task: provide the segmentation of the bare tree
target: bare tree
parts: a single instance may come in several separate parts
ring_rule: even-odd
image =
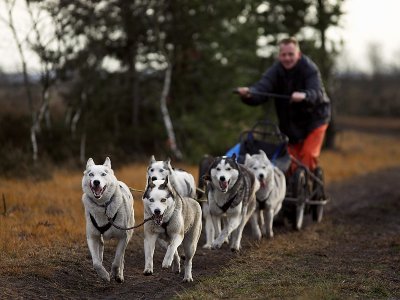
[[[177,159],[182,159],[183,157],[182,153],[179,149],[177,145],[174,131],[171,118],[168,110],[167,103],[167,99],[169,92],[171,83],[172,71],[172,66],[169,62],[165,72],[164,84],[160,100],[160,105],[163,118],[167,133],[168,137],[169,145],[171,149]]]
[[[21,39],[18,35],[16,24],[14,18],[14,13],[16,2],[16,0],[2,0],[5,6],[7,11],[7,18],[0,16],[0,20],[8,27],[12,34],[21,62],[23,79],[28,103],[28,107],[31,114],[31,129],[30,136],[32,148],[32,155],[33,161],[36,161],[38,157],[38,147],[37,143],[35,125],[37,122],[37,118],[33,103],[33,98],[31,88],[31,83],[29,77],[26,56],[24,48],[25,41],[27,37]]]
[[[45,50],[48,46],[53,40],[53,38],[48,39],[45,43],[43,37],[39,28],[40,16],[41,10],[36,10],[37,14],[34,13],[34,9],[30,1],[26,0],[25,2],[32,26],[32,28],[34,35],[32,39],[28,41],[32,49],[34,49],[36,53],[40,58],[41,64],[41,102],[39,108],[37,112],[37,116],[35,124],[33,124],[33,129],[38,133],[40,132],[40,128],[41,122],[45,119],[47,127],[50,128],[51,127],[50,118],[50,112],[49,108],[50,100],[50,89],[54,81],[53,77],[51,73],[52,69],[52,63],[51,58],[47,55]]]
[[[158,49],[163,57],[166,63],[165,75],[164,80],[163,87],[160,100],[160,106],[166,130],[168,137],[168,145],[176,158],[180,160],[184,157],[177,145],[175,134],[171,118],[168,109],[167,105],[167,101],[170,89],[171,84],[172,72],[173,68],[172,57],[172,53],[174,46],[173,44],[166,44],[166,40],[162,38],[161,30],[156,17],[154,25],[155,35],[157,38]]]

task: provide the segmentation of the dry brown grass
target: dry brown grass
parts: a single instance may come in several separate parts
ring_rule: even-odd
[[[83,215],[83,206],[81,202],[81,173],[70,173],[60,170],[54,173],[52,181],[35,182],[28,180],[12,180],[0,179],[0,197],[4,194],[6,208],[2,206],[4,201],[0,198],[0,263],[2,267],[0,273],[4,272],[16,274],[22,272],[20,265],[26,266],[54,253],[53,249],[71,249],[75,247],[86,247],[85,232],[85,223]],[[400,142],[398,138],[393,136],[387,136],[349,131],[341,132],[338,142],[338,150],[323,152],[320,162],[325,171],[328,184],[335,181],[345,180],[351,177],[394,166],[400,166]],[[121,168],[114,166],[117,178],[125,182],[131,187],[143,189],[145,184],[146,163],[132,165]],[[135,193],[135,217],[137,222],[143,219],[143,210],[140,193]],[[197,180],[197,166],[177,165],[193,174]],[[29,262],[32,257],[36,259]]]
[[[340,134],[337,141],[338,150],[331,150],[323,152],[320,158],[320,164],[324,169],[327,183],[348,179],[348,178],[365,174],[390,167],[400,165],[400,141],[398,136],[385,136],[374,134],[364,133],[356,131],[345,131]]]

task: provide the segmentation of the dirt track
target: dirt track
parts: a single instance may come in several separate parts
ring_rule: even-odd
[[[307,268],[330,274],[341,277],[340,287],[344,295],[361,296],[365,295],[358,281],[358,276],[378,276],[383,283],[386,295],[390,298],[400,298],[400,190],[396,188],[400,180],[400,168],[387,170],[357,178],[350,182],[335,184],[328,187],[329,193],[333,200],[328,206],[326,214],[321,224],[312,223],[309,215],[305,221],[305,228],[300,232],[294,232],[290,229],[282,226],[276,228],[274,241],[264,241],[260,243],[257,251],[269,254],[278,253],[287,246],[289,237],[295,242],[314,243],[317,235],[317,242],[327,246],[312,254],[319,259],[307,259],[307,255],[285,258],[285,266],[291,268],[290,272],[295,274],[301,270],[293,260],[304,259]],[[23,272],[19,277],[7,276],[0,278],[0,298],[27,298],[32,299],[47,298],[122,299],[167,299],[194,287],[203,277],[216,275],[224,268],[239,258],[246,258],[247,268],[260,263],[252,254],[254,242],[250,239],[248,227],[243,242],[243,251],[239,255],[231,253],[227,248],[212,251],[204,250],[199,247],[193,263],[193,275],[196,282],[189,284],[181,284],[182,274],[177,275],[160,268],[164,253],[156,250],[154,266],[155,275],[146,277],[142,275],[144,260],[142,231],[138,231],[129,245],[126,256],[125,284],[114,283],[106,284],[98,280],[92,267],[86,244],[77,245],[67,251],[64,249],[49,259],[57,261],[58,269],[31,274]],[[110,267],[113,249],[106,246],[105,265]],[[37,269],[41,268],[41,262],[37,260]],[[341,231],[333,230],[341,227]],[[204,243],[201,239],[200,246]],[[215,298],[211,293],[210,297]]]

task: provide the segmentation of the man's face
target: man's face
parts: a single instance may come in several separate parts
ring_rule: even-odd
[[[297,62],[300,58],[300,52],[297,48],[294,43],[290,43],[286,44],[281,44],[279,50],[279,54],[278,58],[284,68],[288,70],[293,68],[296,64]]]

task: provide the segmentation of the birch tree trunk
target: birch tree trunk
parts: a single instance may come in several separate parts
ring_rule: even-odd
[[[172,67],[170,63],[169,63],[165,73],[163,88],[160,100],[160,105],[163,118],[168,137],[169,145],[171,150],[177,159],[181,160],[183,157],[182,153],[179,149],[177,145],[174,131],[172,122],[169,113],[167,105],[167,98],[169,93],[171,81],[172,73]]]
[[[35,125],[36,125],[36,113],[33,106],[33,99],[31,91],[31,85],[28,74],[27,65],[22,43],[18,36],[15,24],[13,15],[16,2],[15,0],[4,0],[7,10],[8,20],[1,18],[1,20],[10,30],[17,48],[18,54],[20,56],[22,68],[22,72],[25,90],[28,103],[28,107],[31,114],[31,120],[30,139],[32,147],[32,158],[35,163],[38,157],[38,150]]]

